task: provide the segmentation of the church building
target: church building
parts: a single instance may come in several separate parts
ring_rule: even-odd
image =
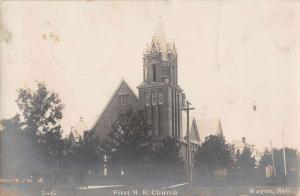
[[[166,136],[175,137],[179,139],[183,139],[182,126],[182,112],[181,108],[184,107],[185,97],[182,90],[178,84],[178,75],[177,54],[175,46],[175,43],[171,44],[166,42],[164,37],[163,32],[158,31],[156,36],[152,40],[151,44],[147,47],[143,57],[143,82],[138,86],[140,106],[146,108],[147,119],[148,123],[152,125],[152,132],[150,133],[153,137],[158,139]]]
[[[183,116],[185,115],[182,110],[185,105],[185,95],[179,85],[178,74],[178,70],[177,51],[174,43],[167,42],[162,27],[157,29],[156,34],[146,48],[143,55],[143,63],[142,68],[143,80],[138,87],[138,96],[123,79],[115,91],[107,104],[91,128],[89,134],[95,134],[102,140],[108,132],[115,128],[119,113],[129,108],[137,109],[142,107],[146,112],[146,120],[150,127],[149,133],[155,141],[165,137],[176,137],[182,144],[186,144],[186,120]],[[200,129],[205,131],[210,127],[218,127],[212,129],[215,134],[222,131],[220,121],[215,121],[215,126],[211,126],[212,123],[202,123],[198,124],[196,120],[191,117],[190,132],[190,140],[192,149],[195,151],[204,139],[205,135],[200,133]],[[186,154],[186,148],[181,149],[184,158]]]
[[[184,107],[185,100],[185,96],[178,83],[178,74],[177,53],[175,43],[170,43],[166,41],[162,28],[158,28],[156,34],[153,38],[150,44],[148,44],[143,55],[143,80],[138,87],[138,97],[131,89],[124,80],[123,80],[98,118],[91,129],[91,132],[102,138],[113,128],[119,113],[129,107],[138,108],[144,108],[146,112],[146,119],[151,128],[149,133],[154,140],[169,136],[178,138],[178,140],[183,141],[184,137],[182,123],[182,107]]]

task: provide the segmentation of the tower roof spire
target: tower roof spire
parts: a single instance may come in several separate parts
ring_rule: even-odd
[[[146,53],[154,53],[161,52],[163,60],[168,60],[168,54],[171,53],[172,53],[176,54],[175,45],[168,42],[167,37],[166,39],[163,23],[162,18],[160,15],[159,18],[156,29],[155,34],[152,39],[152,42],[150,46],[151,47],[147,46]]]
[[[167,42],[164,29],[163,23],[160,15],[159,18],[159,19],[155,34],[154,38],[157,43],[159,46],[164,47],[167,43]],[[164,48],[160,48],[162,49]]]

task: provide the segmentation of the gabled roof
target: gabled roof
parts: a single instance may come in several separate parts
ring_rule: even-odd
[[[243,137],[243,138],[240,139],[242,140],[234,140],[230,143],[234,145],[236,149],[242,149],[246,147],[254,148],[254,145],[247,142],[245,137]],[[243,139],[244,138],[244,141]]]
[[[199,135],[199,131],[197,126],[195,118],[193,118],[193,119],[190,130],[190,134],[191,140],[197,143],[199,143],[201,140]]]
[[[88,129],[82,117],[81,116],[79,121],[74,127],[72,126],[70,131],[69,138],[70,141],[79,142],[80,138],[83,138],[84,134],[84,132],[88,130]]]
[[[199,132],[202,137],[203,141],[207,136],[214,134],[212,135],[223,135],[223,132],[220,119],[216,118],[217,119],[206,119],[196,120]]]
[[[123,86],[124,86],[130,90],[135,97],[138,102],[138,100],[137,95],[135,93],[126,82],[124,79],[122,79],[118,87],[113,93],[109,100],[102,111],[101,112],[95,122],[91,128],[91,131],[94,131],[95,128],[103,116],[103,115],[108,109],[111,104],[113,99],[117,94]]]
[[[74,131],[76,135],[81,136],[83,136],[84,132],[89,129],[87,127],[85,123],[86,122],[84,122],[82,117],[81,116],[79,122],[75,125],[73,131]]]
[[[207,136],[212,135],[223,135],[223,132],[220,119],[204,119],[198,120],[195,118],[194,117],[190,126],[190,133],[191,139],[196,141],[199,137],[199,141],[201,141],[203,142]],[[186,135],[186,118],[183,118],[182,122],[183,126],[184,134],[182,135]]]
[[[68,138],[68,140],[72,143],[76,143],[77,141],[75,136],[74,135],[73,129],[72,127]]]

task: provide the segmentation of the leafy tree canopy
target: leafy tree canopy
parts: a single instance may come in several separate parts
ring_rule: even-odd
[[[118,119],[114,126],[112,131],[107,134],[107,137],[103,143],[103,148],[109,157],[110,159],[109,163],[112,168],[118,168],[123,167],[125,171],[132,172],[138,172],[138,170],[142,170],[143,167],[149,159],[147,156],[151,148],[150,140],[151,138],[148,134],[149,126],[146,122],[145,110],[134,110],[130,108],[120,113]]]
[[[201,173],[208,174],[212,174],[214,170],[228,168],[232,164],[233,160],[232,161],[233,150],[231,145],[226,142],[225,138],[221,135],[211,135],[207,137],[206,137],[204,142],[199,148],[194,157],[194,163],[196,170]]]
[[[152,167],[153,171],[157,171],[156,176],[158,176],[161,178],[168,178],[172,175],[172,179],[177,178],[183,177],[184,175],[184,161],[181,155],[180,148],[181,150],[182,145],[176,138],[166,137],[161,140],[154,149],[152,153],[154,154],[151,158]]]
[[[18,95],[16,101],[17,104],[21,112],[24,122],[26,130],[27,129],[33,133],[33,135],[43,134],[47,132],[60,132],[61,128],[59,122],[62,118],[62,113],[64,106],[59,98],[57,93],[49,90],[43,82],[38,82],[36,90],[32,90],[28,88],[22,88],[17,91]]]
[[[83,181],[88,173],[89,170],[95,172],[100,172],[101,165],[103,165],[102,161],[103,157],[102,152],[100,148],[100,142],[99,138],[94,135],[88,135],[78,142],[80,143],[73,144],[69,142],[66,143],[68,146],[62,158],[62,172],[64,176],[69,177],[73,177],[77,181]]]
[[[242,150],[242,153],[235,156],[237,157],[236,164],[236,168],[241,168],[242,170],[246,170],[253,169],[256,165],[255,166],[256,159],[255,161],[255,156],[253,156],[252,148],[246,147]]]
[[[61,134],[62,132],[60,122],[62,118],[62,113],[64,106],[58,96],[58,94],[53,91],[49,90],[43,82],[37,82],[34,90],[27,88],[21,88],[17,90],[17,99],[15,100],[20,110],[21,114],[14,118],[9,122],[4,122],[6,129],[10,129],[10,132],[14,132],[17,134],[16,139],[18,138],[18,142],[11,144],[19,146],[19,148],[14,148],[14,152],[18,154],[23,154],[23,156],[17,156],[12,159],[18,159],[18,162],[23,163],[23,167],[24,168],[16,168],[16,172],[21,171],[27,171],[41,174],[48,171],[52,173],[57,163],[58,156],[60,156],[62,139]],[[30,164],[25,165],[26,163]]]
[[[296,149],[294,149],[286,147],[285,149],[286,161],[287,172],[296,171],[299,169],[300,159],[300,157]],[[280,175],[284,175],[284,163],[283,152],[283,148],[277,149],[273,149],[274,161],[275,166],[277,175],[280,176]],[[259,167],[263,168],[263,169],[269,165],[273,165],[272,156],[272,151],[267,149],[266,148],[261,158],[259,163]]]
[[[149,179],[167,177],[173,174],[173,176],[183,176],[184,163],[180,154],[181,145],[177,139],[168,137],[159,140],[155,140],[148,134],[150,127],[146,121],[146,114],[144,110],[134,110],[130,107],[127,111],[121,112],[117,121],[112,131],[107,134],[107,138],[104,142],[103,147],[109,158],[108,162],[110,169],[117,171],[121,168],[125,170],[125,175],[138,177],[145,176]]]

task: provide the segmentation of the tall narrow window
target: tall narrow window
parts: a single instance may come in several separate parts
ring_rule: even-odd
[[[150,93],[149,92],[145,92],[145,98],[146,106],[149,106],[150,104]]]
[[[143,74],[144,80],[147,80],[147,67],[148,66],[144,65],[144,69],[143,72],[144,70]]]
[[[174,121],[174,98],[173,100],[174,94],[172,90],[171,106],[172,108],[172,136],[175,136]]]
[[[178,113],[177,108],[177,93],[174,93],[174,120],[175,118],[174,122],[175,128],[174,126],[175,132],[175,136],[178,136],[178,115],[177,111]]]
[[[152,91],[151,95],[152,93],[152,105],[156,105],[156,91]]]
[[[145,80],[145,67],[144,65],[143,72],[143,80]]]
[[[127,94],[126,96],[125,103],[128,104],[129,102],[129,95]]]
[[[127,94],[120,94],[119,97],[119,101],[118,99],[119,104],[124,105],[126,105],[127,104],[129,99],[129,95]]]
[[[123,95],[119,94],[118,99],[118,103],[121,104],[122,96]]]
[[[122,94],[121,104],[123,105],[127,104],[126,103],[125,97],[127,96],[123,95]]]
[[[153,76],[153,82],[156,82],[156,64],[153,64],[153,70],[152,68]]]
[[[159,98],[159,103],[160,105],[163,104],[163,92],[161,91],[159,91],[158,100]]]

